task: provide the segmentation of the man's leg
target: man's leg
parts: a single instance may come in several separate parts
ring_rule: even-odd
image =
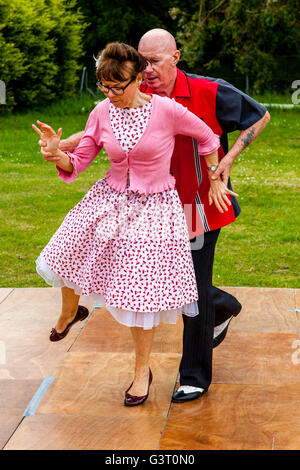
[[[217,326],[224,322],[229,318],[238,314],[241,309],[241,305],[236,298],[232,295],[212,285],[210,289],[212,295],[215,311],[215,326]]]
[[[213,286],[212,285],[212,276],[215,247],[220,231],[220,229],[204,233],[204,240],[203,247],[198,250],[192,250],[192,254],[195,271],[198,290],[198,301],[199,315],[195,317],[188,317],[183,315],[184,328],[183,337],[183,354],[180,366],[180,386],[177,392],[173,393],[173,401],[182,402],[197,398],[209,387],[212,377],[212,349],[222,342],[226,335],[229,322],[232,317],[237,315],[241,309],[241,305],[234,296]],[[221,328],[221,333],[216,330]]]
[[[199,315],[195,317],[188,317],[183,315],[184,328],[183,337],[183,353],[180,365],[180,385],[185,385],[207,389],[211,383],[212,375],[212,358],[213,342],[214,320],[214,310],[213,301],[210,288],[212,284],[212,271],[215,247],[220,229],[204,233],[204,243],[202,248],[198,250],[192,250],[192,254],[198,290],[198,301]]]
[[[233,317],[237,316],[240,311],[242,307],[236,298],[230,294],[222,290],[215,287],[211,285],[210,290],[213,301],[215,314],[213,347],[216,347],[225,339],[227,332],[229,324]]]

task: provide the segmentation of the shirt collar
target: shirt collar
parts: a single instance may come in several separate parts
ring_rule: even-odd
[[[179,97],[191,97],[190,88],[189,88],[187,76],[180,70],[177,67],[177,76],[174,88],[170,98]],[[153,93],[152,89],[145,84],[145,88],[142,90],[146,93],[151,94]]]
[[[174,88],[170,98],[179,97],[191,97],[191,95],[187,77],[181,70],[177,68],[177,76]]]

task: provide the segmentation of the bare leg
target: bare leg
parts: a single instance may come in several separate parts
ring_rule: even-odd
[[[133,338],[135,346],[135,353],[136,357],[135,368],[135,374],[133,383],[128,393],[135,396],[143,396],[147,394],[149,377],[149,370],[150,354],[151,352],[155,327],[150,330],[145,330],[140,327],[131,327],[131,331]]]
[[[57,323],[56,327],[56,331],[60,333],[64,330],[69,323],[73,320],[77,312],[80,296],[75,294],[74,290],[70,288],[66,287],[61,287],[62,301],[62,311]]]

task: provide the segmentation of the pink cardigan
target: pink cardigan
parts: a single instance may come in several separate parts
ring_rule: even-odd
[[[175,134],[187,135],[197,139],[199,144],[199,154],[204,155],[212,153],[220,147],[219,139],[206,124],[183,106],[168,97],[161,97],[157,95],[152,95],[152,111],[148,124],[144,133],[133,149],[129,153],[124,152],[115,137],[111,126],[109,114],[109,102],[108,98],[98,104],[90,114],[86,126],[84,135],[74,153],[68,153],[74,168],[71,174],[57,167],[59,175],[65,182],[73,182],[78,174],[84,171],[91,163],[104,146],[110,160],[111,167],[106,174],[107,181],[110,186],[120,192],[124,192],[127,182],[127,174],[129,169],[130,183],[129,189],[144,194],[156,193],[175,187],[175,179],[170,173],[170,164],[175,142]]]

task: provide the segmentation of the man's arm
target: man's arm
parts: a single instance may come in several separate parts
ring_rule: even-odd
[[[60,150],[65,151],[73,152],[77,146],[78,146],[80,141],[84,134],[84,131],[81,131],[77,133],[72,135],[66,139],[61,140],[59,148]]]
[[[242,131],[227,154],[223,158],[219,164],[218,168],[212,176],[212,179],[217,179],[221,175],[223,182],[227,185],[231,170],[232,165],[237,156],[250,144],[255,140],[255,139],[262,131],[266,126],[270,120],[270,115],[268,111],[266,111],[265,115],[259,120],[248,128]]]

